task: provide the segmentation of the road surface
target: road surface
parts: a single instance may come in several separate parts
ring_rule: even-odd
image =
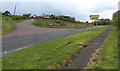
[[[77,33],[91,29],[99,27],[102,27],[100,26],[96,26],[87,28],[73,29],[63,29],[47,28],[42,28],[31,25],[31,23],[35,20],[31,19],[33,20],[28,20],[21,22],[17,24],[16,25],[16,29],[12,30],[12,31],[5,35],[3,35],[2,42],[2,54],[3,56],[12,52],[28,47],[32,45],[33,45],[43,42],[48,41],[61,37],[66,36],[68,35]]]
[[[34,20],[35,19],[29,19],[31,20],[26,20],[18,23],[16,24],[15,25],[15,26],[12,31],[11,31],[7,34],[3,35],[3,38],[13,37],[18,36],[28,35],[37,34],[43,33],[57,31],[66,30],[68,29],[64,29],[50,28],[43,28],[32,25],[32,24]]]

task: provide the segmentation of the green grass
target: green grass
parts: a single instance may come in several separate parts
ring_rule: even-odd
[[[96,59],[92,59],[92,61],[99,61]]]
[[[63,37],[53,40],[46,42],[41,43],[36,45],[32,45],[31,47],[25,48],[21,50],[14,52],[5,56],[4,55],[2,59],[3,65],[3,69],[44,69],[49,68],[54,64],[61,62],[61,64],[64,60],[68,60],[72,57],[70,56],[79,49],[82,47],[77,44],[84,43],[82,44],[86,44],[87,43],[99,35],[109,27],[111,26],[105,26],[97,28],[82,32],[78,33]],[[65,44],[69,44],[67,43],[71,42],[71,44],[67,45]]]
[[[25,20],[27,19],[17,19],[17,20],[14,18],[19,18],[21,16],[15,16],[9,17],[11,16],[6,16],[2,15],[2,25],[0,25],[0,29],[2,27],[2,31],[0,34],[3,33],[1,34],[6,34],[7,33],[13,29],[14,25],[15,24],[21,21]],[[0,30],[0,31],[1,31],[1,30]]]
[[[101,62],[99,66],[97,66],[101,69],[118,69],[118,46],[117,48],[118,42],[118,33],[116,28],[114,26],[114,28],[108,37],[102,48],[100,49],[101,57]]]
[[[77,28],[90,27],[94,25],[91,24],[87,24],[83,23],[85,24],[76,23],[65,21],[53,19],[49,19],[40,18],[36,19],[33,23],[33,25],[41,27],[55,28]],[[48,24],[53,24],[51,25]]]

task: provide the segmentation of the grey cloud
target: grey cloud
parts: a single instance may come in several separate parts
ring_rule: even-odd
[[[57,15],[61,14],[62,15],[66,15],[71,16],[76,18],[76,20],[84,21],[89,20],[89,16],[90,12],[102,12],[102,11],[114,9],[114,5],[113,7],[112,5],[108,3],[104,3],[100,2],[102,3],[95,5],[96,6],[92,7],[91,11],[90,9],[84,9],[84,7],[78,7],[72,4],[73,3],[62,2],[64,3],[54,2],[20,2],[18,3],[17,4],[17,8],[16,13],[17,15],[21,15],[25,13],[31,13],[32,15],[37,14],[35,15],[49,14],[53,14]],[[13,15],[14,5],[16,3],[10,2],[12,3],[7,2],[5,3],[3,3],[2,8],[3,8],[2,11],[6,11],[7,10],[11,12]]]
[[[94,13],[98,13],[108,10],[114,10],[115,8],[113,5],[106,1],[101,1],[101,2],[95,5],[94,5],[93,9],[92,7],[90,11]]]

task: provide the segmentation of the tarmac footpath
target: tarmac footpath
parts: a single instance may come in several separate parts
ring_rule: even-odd
[[[86,46],[81,49],[77,52],[73,54],[73,59],[71,64],[70,65],[70,66],[65,65],[62,69],[84,69],[82,68],[86,67],[90,60],[91,57],[92,59],[92,55],[98,48],[102,47],[101,46],[104,42],[104,41],[108,36],[112,30],[113,28],[113,26],[110,27],[97,37],[90,42],[89,41],[88,46]]]

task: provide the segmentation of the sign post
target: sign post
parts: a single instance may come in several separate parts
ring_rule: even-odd
[[[90,15],[90,20],[93,20],[91,21],[96,20],[94,21],[98,20],[99,16],[100,15]],[[96,25],[97,27],[97,23],[96,21]]]

